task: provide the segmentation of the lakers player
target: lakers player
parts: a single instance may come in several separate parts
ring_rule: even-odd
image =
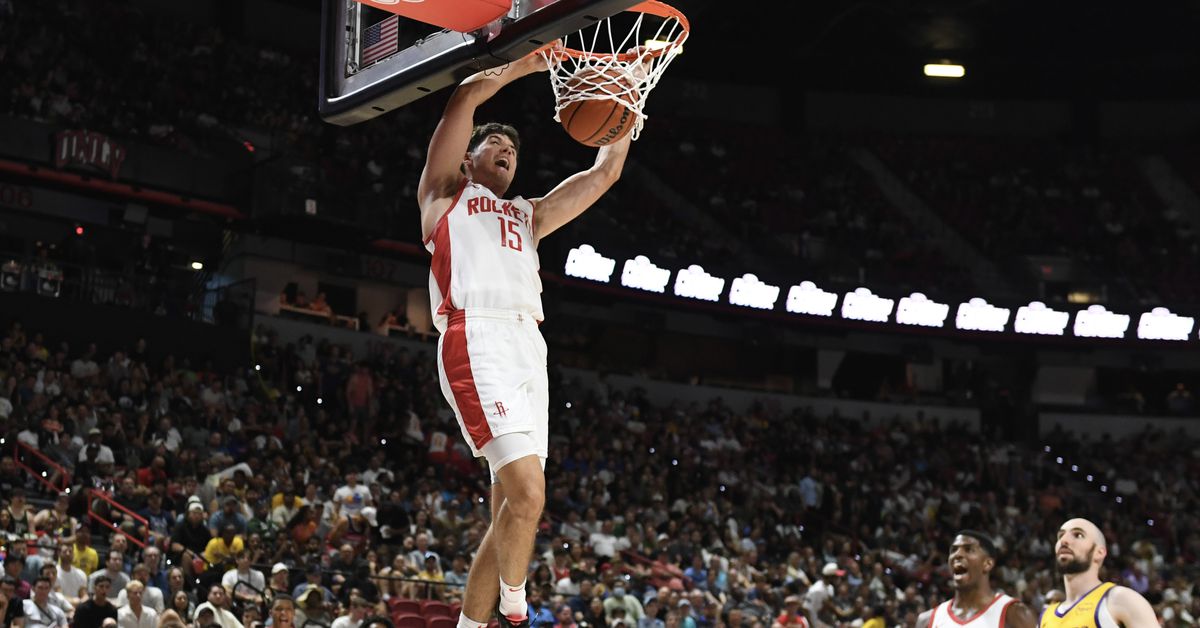
[[[1057,569],[1064,579],[1065,596],[1062,602],[1048,605],[1041,615],[1040,628],[1157,628],[1159,623],[1152,607],[1141,595],[1132,589],[1109,582],[1100,582],[1099,570],[1107,554],[1106,540],[1099,528],[1087,519],[1077,518],[1066,521],[1060,528],[1055,546],[1055,558]]]
[[[430,289],[434,322],[439,331],[438,364],[442,391],[456,415],[464,437],[475,456],[487,458],[492,478],[492,521],[469,571],[459,628],[484,628],[494,611],[502,627],[528,626],[525,582],[545,493],[544,469],[548,451],[548,404],[546,346],[537,326],[543,317],[537,242],[581,214],[611,187],[622,171],[630,143],[630,136],[599,149],[593,166],[564,180],[541,199],[505,198],[520,159],[519,135],[511,126],[493,123],[474,127],[475,109],[517,78],[548,69],[545,59],[535,53],[497,70],[482,71],[463,80],[453,93],[433,134],[417,191],[426,248],[432,253]]]
[[[985,533],[970,530],[962,530],[954,537],[948,560],[952,575],[952,585],[955,593],[953,598],[919,615],[915,628],[949,628],[967,626],[974,628],[1034,628],[1035,617],[1031,609],[1023,603],[1007,595],[995,592],[990,585],[990,574],[995,565],[996,550],[993,542]]]

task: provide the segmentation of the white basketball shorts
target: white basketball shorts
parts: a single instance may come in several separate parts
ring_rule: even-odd
[[[438,352],[439,378],[443,394],[456,415],[463,436],[475,457],[485,457],[484,447],[501,435],[522,432],[530,434],[535,451],[513,452],[506,446],[504,460],[488,460],[493,472],[505,463],[526,455],[537,454],[544,462],[548,455],[548,408],[547,349],[535,319],[527,314],[475,308],[451,313],[446,330],[439,339]]]

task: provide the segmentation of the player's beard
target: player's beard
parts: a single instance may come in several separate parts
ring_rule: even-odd
[[[1094,545],[1087,553],[1086,557],[1082,559],[1076,558],[1073,552],[1070,561],[1064,563],[1056,559],[1056,569],[1060,575],[1071,575],[1085,572],[1090,568],[1096,547]]]

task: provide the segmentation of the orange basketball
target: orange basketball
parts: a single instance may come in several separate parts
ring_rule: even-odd
[[[560,111],[559,116],[563,127],[572,138],[585,145],[593,147],[601,147],[612,143],[622,138],[633,130],[636,118],[633,112],[622,104],[612,100],[593,98],[570,103]],[[569,84],[572,89],[579,89],[581,83],[596,83],[589,89],[591,93],[620,94],[624,88],[593,69],[588,73],[574,79]],[[610,70],[608,76],[615,76],[615,71]],[[635,90],[632,98],[636,101],[637,95]]]

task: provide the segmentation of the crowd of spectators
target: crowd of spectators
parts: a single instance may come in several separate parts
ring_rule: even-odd
[[[918,290],[957,293],[970,288],[969,276],[940,250],[936,242],[891,205],[868,175],[845,153],[853,142],[837,138],[808,135],[799,140],[780,128],[762,125],[709,125],[700,139],[695,132],[695,123],[670,118],[654,119],[656,137],[638,148],[648,154],[653,167],[696,203],[702,212],[719,220],[726,228],[726,238],[731,233],[789,273],[851,285],[883,285],[900,292]],[[707,174],[695,177],[698,166]]]
[[[0,338],[0,412],[8,444],[18,440],[56,463],[21,455],[53,485],[73,490],[57,492],[17,466],[8,448],[0,462],[0,533],[4,534],[6,576],[0,594],[8,606],[97,627],[105,616],[165,616],[164,625],[247,625],[265,619],[262,601],[286,592],[298,601],[298,625],[349,625],[409,597],[457,603],[471,556],[486,527],[486,473],[468,454],[440,394],[431,354],[383,342],[368,356],[316,337],[285,344],[269,328],[256,331],[254,364],[224,374],[196,367],[180,356],[156,355],[152,343],[102,354],[94,347],[69,347],[16,323]],[[1192,624],[1199,615],[1196,440],[1180,435],[1148,431],[1119,440],[1053,432],[1037,444],[996,439],[930,417],[914,421],[826,416],[763,404],[738,413],[715,398],[707,403],[654,405],[642,394],[587,387],[552,370],[552,435],[546,510],[528,588],[533,620],[537,626],[794,626],[801,614],[816,627],[911,626],[917,613],[948,595],[945,557],[954,531],[971,527],[992,533],[1002,551],[992,582],[1039,610],[1059,584],[1051,568],[1054,531],[1069,513],[1095,518],[1111,541],[1106,575],[1143,592],[1170,626]]]
[[[205,152],[214,138],[234,139],[238,127],[248,125],[299,136],[318,127],[308,114],[312,99],[299,100],[295,94],[315,94],[316,72],[298,71],[298,62],[279,52],[264,49],[227,35],[221,29],[142,10],[132,3],[102,5],[74,0],[58,0],[48,3],[14,2],[0,23],[3,33],[0,54],[7,70],[0,81],[4,112],[37,120],[95,130],[197,153]],[[114,32],[123,34],[123,46],[106,45]],[[198,99],[198,89],[210,97]]]
[[[956,137],[944,138],[892,138],[877,140],[874,148],[946,221],[1003,267],[1018,269],[1029,267],[1023,255],[1061,256],[1072,260],[1081,276],[1106,283],[1111,295],[1157,302],[1195,302],[1197,297],[1196,262],[1200,260],[1200,239],[1179,210],[1163,205],[1139,171],[1136,151],[1112,147],[1077,145],[1054,141]]]

